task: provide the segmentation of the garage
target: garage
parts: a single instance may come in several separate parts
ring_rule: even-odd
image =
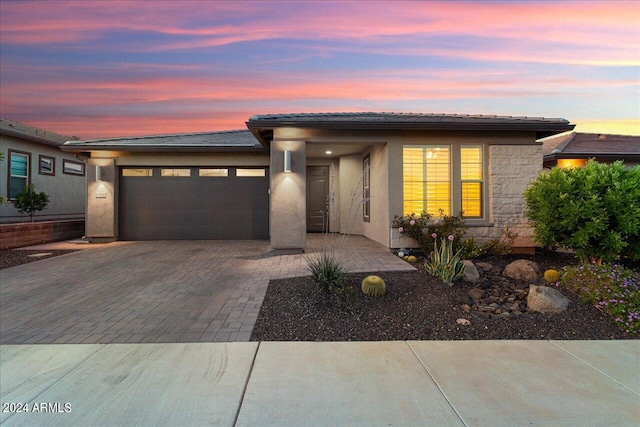
[[[268,167],[159,167],[155,166],[137,167],[121,167],[119,171],[119,240],[218,240],[241,239],[269,239],[269,184]]]

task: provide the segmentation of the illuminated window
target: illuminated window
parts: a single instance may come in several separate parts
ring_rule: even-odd
[[[172,169],[165,168],[161,169],[161,176],[164,177],[190,177],[191,175],[191,170],[187,168],[178,168]]]
[[[126,168],[122,169],[122,176],[133,177],[149,177],[153,176],[153,169],[149,168]]]
[[[228,175],[228,169],[224,168],[203,168],[199,169],[199,176],[204,177],[227,177]]]
[[[557,167],[560,168],[581,168],[585,166],[587,161],[587,159],[558,159],[557,163]]]
[[[464,217],[475,218],[482,218],[482,199],[483,177],[483,151],[481,146],[463,146],[460,150],[461,163],[460,167],[461,187],[461,208],[464,213]]]
[[[403,214],[420,213],[424,211],[437,218],[442,214],[447,215],[454,215],[462,210],[465,218],[483,218],[484,176],[484,156],[483,145],[461,145],[455,144],[451,146],[445,145],[407,145],[403,147]]]
[[[240,168],[236,170],[236,176],[239,177],[265,177],[266,175],[266,170],[264,169],[240,169]]]
[[[404,201],[404,214],[417,213],[424,211],[434,216],[439,216],[441,211],[446,215],[450,214],[451,206],[450,148],[446,146],[405,146],[403,152],[403,179]]]

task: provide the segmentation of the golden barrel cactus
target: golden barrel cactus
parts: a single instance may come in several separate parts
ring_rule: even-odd
[[[377,276],[371,275],[365,278],[362,282],[362,292],[369,296],[383,296],[386,292],[386,285],[383,279]]]
[[[549,269],[544,272],[544,278],[547,282],[551,283],[558,282],[560,279],[560,274],[557,270],[553,269]]]

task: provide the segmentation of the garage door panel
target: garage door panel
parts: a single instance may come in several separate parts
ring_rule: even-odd
[[[191,168],[191,177],[160,177],[160,168],[155,168],[153,177],[138,177],[120,176],[119,208],[120,239],[129,240],[264,239],[268,238],[269,223],[268,218],[269,213],[268,176],[262,177],[236,177],[234,168],[229,168],[229,177],[199,177],[198,168]]]

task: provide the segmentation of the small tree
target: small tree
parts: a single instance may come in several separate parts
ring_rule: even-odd
[[[33,183],[24,187],[22,192],[16,196],[14,204],[20,213],[29,215],[32,223],[34,220],[34,213],[45,209],[49,202],[49,197],[45,192],[36,193],[34,184]]]
[[[535,228],[534,237],[537,242],[546,246],[561,246],[575,250],[578,257],[583,261],[612,261],[621,257],[629,260],[640,259],[640,167],[625,168],[621,161],[608,165],[589,160],[584,168],[574,169],[553,168],[549,174],[541,174],[524,193],[528,209],[527,217]]]

